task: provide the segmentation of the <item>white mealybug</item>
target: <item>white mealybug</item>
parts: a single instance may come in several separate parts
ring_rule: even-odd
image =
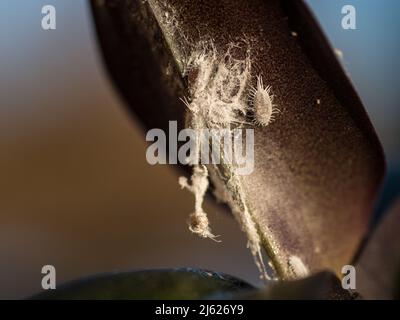
[[[271,86],[264,87],[263,82],[261,76],[257,76],[257,87],[251,87],[249,96],[253,107],[254,118],[253,122],[257,125],[266,126],[272,121],[274,120],[274,114],[279,113],[279,110],[274,106],[273,101],[273,95],[271,95]]]

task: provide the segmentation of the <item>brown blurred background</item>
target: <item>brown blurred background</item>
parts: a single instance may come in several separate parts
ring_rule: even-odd
[[[255,284],[259,283],[257,270],[246,247],[246,240],[235,221],[210,202],[205,205],[215,232],[221,235],[222,243],[201,239],[191,234],[187,229],[186,220],[193,207],[193,197],[186,191],[180,190],[177,181],[178,173],[168,166],[150,166],[145,159],[146,144],[139,124],[130,118],[105,73],[95,38],[88,3],[84,0],[0,0],[0,298],[22,298],[40,290],[42,265],[49,264],[56,266],[58,283],[95,273],[139,268],[195,266],[226,272],[238,276]],[[397,89],[389,98],[382,93],[375,94],[376,103],[372,100],[369,111],[387,150],[396,162],[398,158],[398,145],[392,136],[400,131],[381,119],[382,112],[377,112],[381,101],[399,101]],[[44,32],[41,27],[41,7],[47,4],[53,4],[57,10],[57,30]],[[356,72],[367,69],[349,54],[347,58],[348,67],[355,75],[355,80],[364,78]],[[311,1],[321,17],[326,12],[316,1]],[[354,38],[347,49],[350,53],[358,50],[351,47]],[[341,47],[346,57],[346,48],[344,42]],[[368,91],[364,85],[361,93]],[[340,27],[340,20],[333,29]],[[369,100],[367,93],[363,98]]]

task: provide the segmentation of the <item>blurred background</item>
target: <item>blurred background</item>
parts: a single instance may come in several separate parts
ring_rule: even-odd
[[[222,244],[201,239],[188,232],[186,220],[193,207],[192,195],[178,187],[177,172],[166,166],[150,166],[145,159],[146,144],[139,124],[129,116],[105,72],[97,45],[87,0],[0,0],[0,298],[23,298],[41,290],[41,267],[49,263],[57,268],[57,284],[94,273],[158,267],[197,266],[236,275],[254,284],[259,283],[258,272],[246,247],[246,240],[235,221],[208,200],[206,208],[215,232],[221,235]],[[398,34],[399,26],[400,2],[396,0],[351,0],[357,11],[357,30],[342,30],[341,25],[341,8],[349,1],[307,0],[334,46],[343,52],[343,62],[363,100],[385,149],[389,166],[385,195],[377,211],[381,212],[400,191],[400,147],[399,104],[400,46]],[[43,31],[41,27],[41,8],[48,4],[55,5],[57,12],[57,30]]]

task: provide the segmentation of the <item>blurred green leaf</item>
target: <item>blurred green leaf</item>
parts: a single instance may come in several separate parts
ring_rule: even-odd
[[[249,290],[253,288],[250,285],[243,281],[228,275],[204,270],[188,268],[172,269],[149,270],[121,273],[99,275],[82,279],[65,284],[54,290],[49,290],[35,296],[31,299],[168,299],[203,299],[212,294],[215,298],[221,298],[225,295],[230,295],[241,290]]]

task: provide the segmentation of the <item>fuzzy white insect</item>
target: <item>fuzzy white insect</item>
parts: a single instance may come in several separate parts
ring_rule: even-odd
[[[249,95],[251,103],[253,107],[253,111],[254,117],[253,121],[255,125],[265,126],[269,125],[274,119],[274,114],[281,112],[275,106],[273,102],[273,96],[271,93],[271,86],[264,87],[263,81],[260,75],[257,78],[257,83],[256,87],[251,87]]]
[[[246,123],[245,117],[248,107],[244,94],[250,78],[250,56],[246,49],[246,56],[240,59],[234,58],[232,53],[233,49],[241,49],[240,45],[235,43],[231,43],[224,54],[218,54],[213,42],[201,42],[198,49],[193,52],[188,60],[188,64],[185,69],[186,73],[192,72],[195,76],[190,85],[189,90],[191,95],[190,100],[185,97],[181,99],[191,112],[192,114],[201,118],[207,123],[212,126],[217,126],[228,127],[232,124],[237,125],[242,125]]]

